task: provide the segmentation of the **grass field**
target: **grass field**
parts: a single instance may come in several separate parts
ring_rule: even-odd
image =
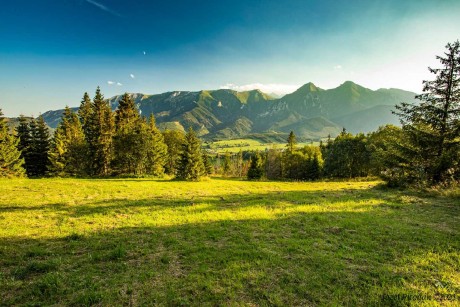
[[[286,143],[265,143],[258,140],[250,139],[235,139],[231,140],[227,140],[217,141],[210,143],[209,148],[214,151],[218,153],[223,153],[227,152],[232,153],[236,153],[240,151],[263,151],[267,149],[273,148],[273,145],[280,149],[285,148]],[[320,142],[305,142],[303,143],[298,143],[297,145],[298,149],[307,145],[314,145],[318,146]]]
[[[359,306],[380,305],[434,305],[459,306],[460,300],[460,191],[418,193],[388,190],[373,182],[287,183],[279,182],[254,182],[214,179],[197,183],[141,179],[111,180],[45,179],[25,180],[0,180],[0,305],[100,305],[104,306],[195,305],[199,306],[236,305],[262,306],[339,305]]]

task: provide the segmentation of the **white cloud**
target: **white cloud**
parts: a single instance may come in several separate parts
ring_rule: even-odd
[[[109,85],[112,85],[116,82],[111,81],[107,81],[108,86]]]
[[[134,74],[130,74],[130,76],[133,80],[135,78]]]
[[[123,17],[120,14],[110,9],[104,5],[93,0],[86,0],[86,2],[95,6],[100,9],[113,15],[119,17]]]
[[[228,83],[220,87],[222,89],[231,89],[237,91],[247,91],[251,90],[258,89],[265,93],[270,94],[275,94],[280,96],[291,93],[298,89],[301,85],[283,84],[277,84],[273,83],[269,84],[255,83],[243,85],[236,85],[232,83]]]
[[[146,55],[146,51],[143,51],[143,54]]]
[[[119,82],[118,81],[116,85],[118,86],[122,86],[123,84]]]
[[[338,70],[342,69],[342,65],[337,65],[333,67],[335,69],[333,70]]]

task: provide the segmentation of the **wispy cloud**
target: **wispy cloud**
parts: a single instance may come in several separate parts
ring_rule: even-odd
[[[336,70],[341,70],[342,69],[342,65],[337,65],[333,67],[335,71]]]
[[[134,74],[130,74],[130,77],[133,79],[135,79],[135,75]]]
[[[265,93],[270,94],[275,94],[280,96],[291,93],[298,89],[300,87],[299,85],[285,84],[274,84],[276,83],[269,84],[255,83],[243,85],[237,85],[230,83],[228,83],[220,87],[222,89],[231,89],[237,91],[246,91],[251,90],[258,89]]]
[[[86,2],[95,6],[100,9],[113,15],[119,17],[123,17],[120,14],[112,10],[106,6],[100,3],[93,0],[86,0]]]
[[[123,84],[119,82],[118,81],[116,85],[118,86],[122,86]]]
[[[107,81],[108,86],[109,85],[112,85],[116,82],[111,81]]]

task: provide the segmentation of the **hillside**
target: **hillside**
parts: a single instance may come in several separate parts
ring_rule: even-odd
[[[374,91],[349,81],[335,88],[327,90],[319,88],[311,82],[304,85],[294,92],[281,98],[277,98],[257,90],[239,92],[227,89],[197,91],[199,92],[175,91],[152,95],[147,95],[140,93],[131,94],[142,115],[154,114],[161,129],[172,129],[185,130],[192,126],[201,137],[208,139],[224,139],[244,137],[250,134],[281,133],[287,133],[292,130],[300,137],[305,139],[318,138],[337,135],[344,127],[353,132],[368,132],[376,129],[381,125],[388,123],[397,124],[397,120],[391,113],[391,107],[403,101],[412,102],[416,94],[398,89],[381,89]],[[50,127],[56,127],[62,114],[62,110],[44,112],[43,116]],[[108,99],[112,109],[116,109],[121,94]]]

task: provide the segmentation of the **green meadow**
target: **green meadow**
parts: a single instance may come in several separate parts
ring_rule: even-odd
[[[214,178],[200,182],[185,182],[151,179],[36,179],[0,180],[0,305],[133,306],[170,305],[219,306],[283,306],[338,305],[359,306],[382,305],[389,306],[426,305],[458,306],[460,302],[460,190],[414,192],[387,189],[378,182],[255,182]]]
[[[212,142],[209,145],[209,149],[221,154],[228,152],[231,153],[237,153],[241,150],[242,151],[264,151],[271,148],[275,148],[282,149],[286,147],[286,142],[282,143],[272,142],[274,143],[266,143],[262,141],[254,139],[234,139],[232,140],[224,140]],[[312,145],[319,146],[319,142],[302,142],[297,144],[299,148],[303,147],[307,145]]]

